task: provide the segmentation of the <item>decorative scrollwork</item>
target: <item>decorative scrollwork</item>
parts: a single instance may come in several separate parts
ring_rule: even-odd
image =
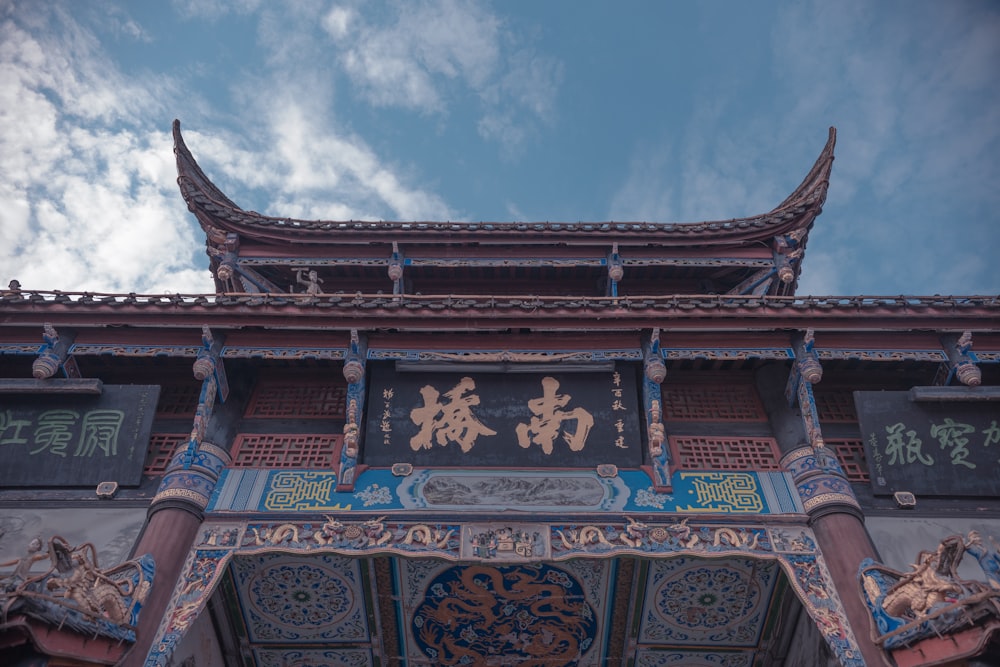
[[[862,562],[859,575],[863,597],[876,623],[877,631],[873,636],[875,643],[889,650],[906,646],[921,640],[953,633],[1000,619],[1000,559],[995,542],[985,543],[981,536],[973,530],[966,539],[957,534],[945,538],[934,551],[921,551],[909,572],[903,573],[868,559]],[[987,582],[959,579],[957,569],[966,551],[974,556],[982,568]]]
[[[80,632],[134,642],[139,610],[149,591],[154,571],[152,558],[148,555],[105,569],[99,568],[94,544],[88,543],[73,547],[58,535],[49,540],[47,553],[42,553],[42,542],[38,537],[31,542],[25,556],[1,565],[14,566],[13,570],[0,578],[0,597],[4,619],[19,613],[59,627],[67,627]],[[43,573],[32,574],[33,565],[47,559],[50,565]]]

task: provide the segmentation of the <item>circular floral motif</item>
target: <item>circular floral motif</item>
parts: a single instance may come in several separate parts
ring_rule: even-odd
[[[708,565],[687,570],[664,582],[656,592],[656,605],[660,616],[670,624],[686,628],[715,629],[740,622],[754,611],[761,601],[761,589],[742,571],[721,565]]]
[[[251,580],[249,587],[252,602],[259,612],[282,624],[300,627],[318,627],[333,624],[349,613],[353,606],[353,595],[349,586],[333,571],[314,565],[302,563],[276,565],[260,572]]]
[[[503,567],[457,566],[446,569],[429,583],[425,597],[414,612],[412,632],[416,643],[427,658],[435,665],[533,664],[555,664],[575,666],[592,645],[597,634],[597,621],[594,610],[586,600],[581,584],[566,571],[547,565],[517,565]]]
[[[665,528],[661,527],[655,527],[650,530],[649,536],[651,540],[657,543],[661,543],[665,541],[669,538],[669,533]]]

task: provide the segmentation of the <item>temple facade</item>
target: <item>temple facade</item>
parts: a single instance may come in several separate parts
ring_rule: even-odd
[[[348,667],[485,666],[758,667],[987,665],[1000,659],[1000,296],[795,296],[808,238],[826,199],[834,157],[835,130],[799,187],[772,211],[751,217],[694,223],[306,221],[245,211],[222,193],[199,167],[174,123],[180,195],[204,232],[216,293],[201,295],[95,294],[32,289],[13,280],[0,295],[0,486],[0,663],[19,666]]]

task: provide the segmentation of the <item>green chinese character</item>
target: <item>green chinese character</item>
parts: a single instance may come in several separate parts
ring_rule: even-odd
[[[982,431],[982,434],[986,436],[983,444],[985,448],[991,445],[1000,443],[1000,428],[998,425],[996,420],[992,420],[990,426]]]
[[[28,440],[21,435],[21,429],[30,425],[30,420],[19,420],[14,418],[12,411],[8,410],[0,412],[0,446],[5,445],[27,444]]]
[[[886,427],[887,441],[885,452],[890,458],[887,464],[891,465],[918,462],[928,466],[933,465],[934,461],[930,456],[922,451],[922,440],[918,438],[915,430],[905,431],[905,423],[898,423]]]
[[[952,418],[945,418],[944,424],[933,424],[930,431],[931,436],[938,440],[942,450],[949,449],[953,465],[961,465],[972,469],[976,468],[976,464],[966,460],[969,453],[967,448],[968,440],[966,434],[973,432],[975,427],[968,424],[955,422]]]
[[[73,410],[57,409],[42,412],[37,419],[34,434],[34,448],[29,452],[32,456],[47,450],[51,454],[65,457],[68,444],[73,437],[73,427],[79,418],[79,414]]]
[[[102,451],[106,457],[117,455],[117,441],[119,430],[124,419],[124,412],[116,410],[95,410],[86,414],[83,423],[82,435],[73,456],[92,456],[98,450]]]

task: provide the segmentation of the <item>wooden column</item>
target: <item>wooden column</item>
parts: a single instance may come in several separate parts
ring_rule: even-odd
[[[811,406],[790,407],[785,391],[789,374],[784,366],[776,364],[761,369],[757,375],[757,386],[771,423],[774,435],[783,454],[782,465],[791,471],[813,530],[865,662],[870,667],[887,667],[891,665],[885,652],[872,641],[872,618],[861,596],[858,572],[861,561],[865,558],[881,559],[863,523],[863,513],[835,456],[823,444],[817,425],[802,416]]]
[[[221,357],[223,337],[214,335],[204,326],[203,331],[203,348],[193,366],[194,377],[202,382],[202,388],[189,440],[178,447],[167,467],[157,493],[151,503],[145,527],[132,553],[137,554],[149,553],[153,556],[156,569],[151,590],[139,617],[135,644],[122,663],[123,667],[140,667],[145,664],[162,619],[168,608],[177,581],[202,522],[203,516],[222,470],[232,462],[228,447],[233,440],[243,402],[251,380],[247,377],[237,381],[232,395]]]
[[[200,511],[194,512],[196,508],[177,503],[165,503],[152,509],[135,550],[137,554],[148,553],[153,556],[156,567],[153,585],[140,613],[136,634],[136,642],[121,664],[125,667],[142,667],[145,663],[153,641],[170,599],[191,545],[194,541],[201,523]]]

